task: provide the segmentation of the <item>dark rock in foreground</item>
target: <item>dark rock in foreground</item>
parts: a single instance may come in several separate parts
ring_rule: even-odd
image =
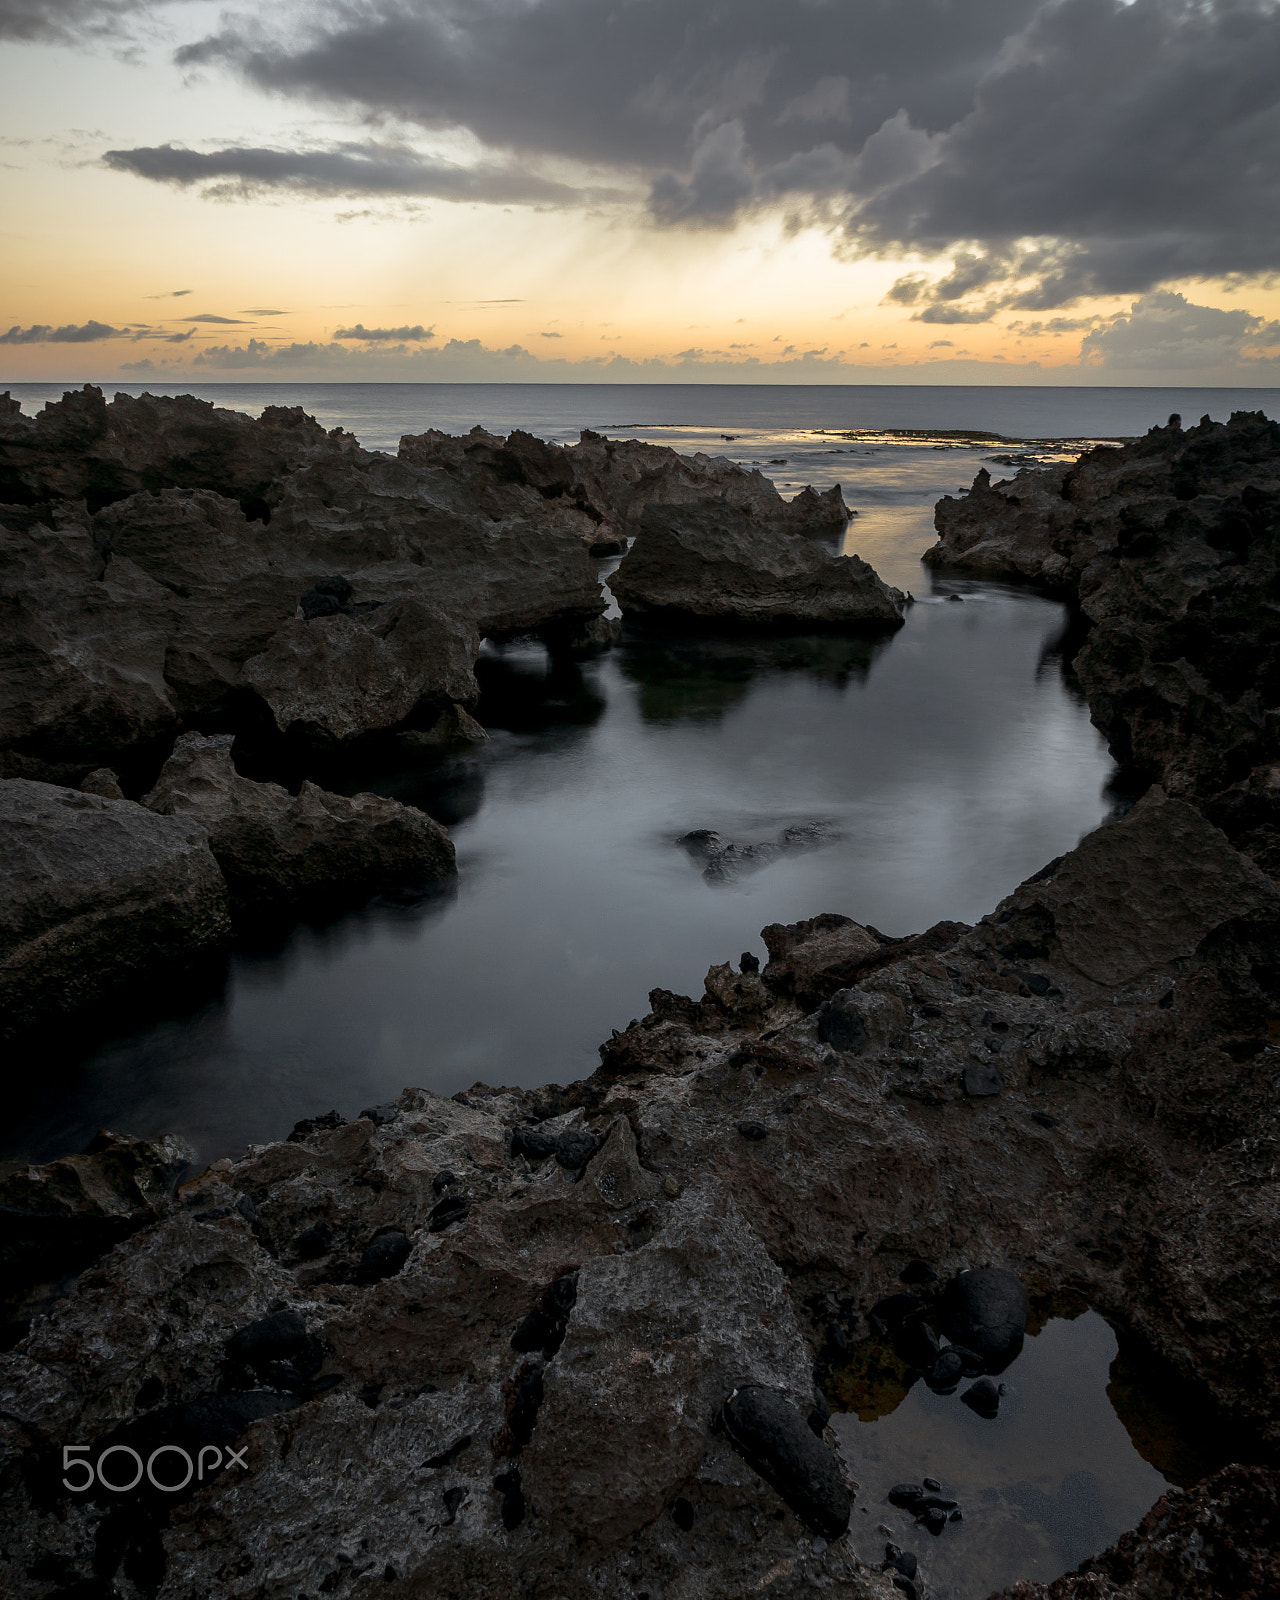
[[[833,556],[813,542],[755,520],[726,501],[679,506],[651,504],[644,512],[636,541],[609,583],[629,619],[671,620],[764,627],[795,625],[900,627],[906,597],[888,586],[857,556]]]
[[[961,1274],[949,1281],[944,1291],[942,1305],[944,1331],[952,1343],[975,1353],[986,1363],[989,1371],[1001,1371],[1021,1350],[1026,1326],[1027,1298],[1025,1289],[1016,1274],[998,1268],[986,1268]]]

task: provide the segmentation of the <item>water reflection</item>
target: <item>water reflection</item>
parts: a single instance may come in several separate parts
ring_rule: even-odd
[[[381,902],[328,928],[303,927],[268,954],[243,949],[232,962],[224,995],[210,1008],[84,1047],[65,1072],[51,1072],[47,1052],[14,1068],[35,1087],[2,1153],[49,1156],[83,1144],[103,1122],[142,1135],[175,1128],[210,1158],[286,1133],[297,1118],[334,1107],[349,1115],[415,1084],[450,1094],[473,1083],[565,1082],[594,1068],[599,1042],[646,1008],[652,986],[697,993],[709,965],[759,945],[760,927],[835,909],[899,934],[948,918],[973,922],[1019,881],[1068,848],[1107,814],[1110,761],[1087,713],[1041,659],[1062,626],[1062,607],[1032,596],[974,587],[962,605],[924,598],[889,641],[809,638],[675,640],[638,637],[593,662],[551,662],[541,646],[487,653],[482,671],[490,743],[438,770],[362,772],[357,783],[421,805],[452,826],[460,868],[455,901],[415,913]],[[824,848],[788,853],[734,882],[710,885],[676,840],[698,828],[754,843],[820,821],[828,831]]]
[[[936,1600],[975,1600],[1020,1579],[1049,1582],[1103,1549],[1140,1519],[1171,1482],[1139,1452],[1111,1400],[1109,1378],[1119,1350],[1117,1336],[1098,1313],[1085,1310],[1048,1320],[1002,1377],[1006,1392],[994,1421],[976,1415],[955,1396],[939,1396],[917,1381],[889,1413],[864,1421],[855,1410],[832,1419],[861,1487],[853,1524],[854,1545],[864,1560],[879,1565],[887,1539],[917,1554],[927,1591]],[[942,1481],[945,1494],[959,1501],[963,1517],[935,1537],[884,1498],[893,1485],[928,1475]],[[1208,1466],[1185,1438],[1179,1447],[1198,1477]],[[1140,1394],[1135,1414],[1144,1412],[1148,1397]]]

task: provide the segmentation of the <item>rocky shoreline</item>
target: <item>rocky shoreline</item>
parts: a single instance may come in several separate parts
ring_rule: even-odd
[[[1280,899],[1274,842],[1278,427],[1247,415],[1098,452],[939,504],[938,568],[1050,585],[1078,600],[1088,631],[1072,665],[1114,750],[1147,785],[1139,802],[1018,888],[982,920],[893,940],[836,912],[763,931],[770,959],[712,967],[700,998],[653,991],[648,1014],[602,1044],[599,1071],[569,1087],[470,1090],[447,1100],[415,1089],[348,1122],[333,1113],[171,1188],[181,1152],[120,1138],[0,1184],[10,1324],[0,1371],[4,1580],[15,1595],[310,1596],[369,1588],[391,1596],[864,1597],[926,1594],[927,1570],[859,1563],[842,1528],[886,1491],[838,1458],[827,1416],[872,1348],[898,1385],[953,1378],[989,1408],[1026,1303],[1069,1287],[1135,1340],[1183,1404],[1204,1406],[1235,1465],[1160,1504],[1110,1551],[1052,1585],[1018,1584],[1018,1598],[1261,1596],[1276,1589],[1280,1188]],[[179,855],[210,926],[279,886],[261,864],[298,836],[290,806],[341,832],[322,791],[295,797],[237,776],[220,729],[189,729],[140,804],[20,775],[0,788],[111,821],[123,805]],[[175,1492],[64,1488],[66,1445],[102,1453],[235,1447],[245,1458]],[[539,497],[566,469],[522,444],[423,439],[425,457],[460,462],[458,494],[508,492],[511,457]],[[18,762],[95,759],[62,699],[39,728],[10,742]],[[288,845],[291,897],[312,878],[307,846]],[[224,483],[264,497],[277,479],[256,468]],[[337,440],[305,474],[331,472],[355,447]],[[663,499],[639,496],[622,519],[643,529]],[[100,464],[65,492],[107,493]],[[398,842],[443,866],[443,844]],[[379,596],[351,570],[353,605]],[[561,604],[546,627],[579,626]]]

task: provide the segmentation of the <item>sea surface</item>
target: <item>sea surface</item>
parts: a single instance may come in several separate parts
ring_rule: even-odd
[[[1065,611],[1058,602],[988,584],[933,581],[921,563],[937,497],[965,488],[994,454],[1023,453],[963,430],[1056,441],[1028,452],[1044,460],[1184,414],[1275,407],[1276,391],[258,384],[200,386],[195,392],[237,409],[295,403],[379,448],[422,428],[525,427],[551,440],[572,440],[582,426],[757,463],[784,491],[839,482],[857,513],[843,543],[917,598],[900,632],[878,643],[835,637],[631,639],[598,661],[554,670],[538,643],[485,648],[480,716],[492,738],[479,754],[435,775],[370,771],[360,785],[422,805],[451,827],[460,868],[453,892],[412,906],[380,901],[325,925],[302,925],[270,947],[239,948],[219,989],[186,1006],[159,992],[150,1018],[38,1046],[17,1083],[0,1157],[43,1160],[82,1146],[101,1125],[144,1135],[176,1130],[207,1160],[286,1133],[297,1119],[336,1107],[349,1116],[414,1084],[449,1094],[478,1081],[526,1085],[570,1081],[593,1070],[600,1041],[644,1011],[653,986],[697,994],[709,964],[762,952],[761,927],[835,910],[901,935],[943,919],[973,920],[1113,810],[1113,764],[1061,666]],[[757,843],[814,823],[825,841],[730,883],[709,883],[677,840],[695,828]],[[31,409],[62,387],[22,385],[13,391]]]

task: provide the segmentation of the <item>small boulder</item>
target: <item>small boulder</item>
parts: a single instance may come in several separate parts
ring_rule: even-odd
[[[736,1389],[723,1406],[725,1434],[757,1473],[769,1483],[810,1531],[829,1540],[837,1539],[848,1529],[851,1500],[836,1455],[814,1435],[802,1414],[779,1393],[755,1385]]]
[[[949,1339],[980,1357],[989,1372],[1001,1371],[1021,1351],[1025,1330],[1027,1306],[1025,1289],[1017,1277],[1004,1269],[986,1268],[957,1275],[946,1285],[942,1302],[943,1327]]]
[[[363,1251],[356,1274],[357,1282],[368,1285],[397,1274],[407,1261],[412,1249],[411,1243],[402,1230],[388,1229],[374,1236]]]
[[[1001,1391],[990,1377],[982,1377],[960,1396],[961,1401],[978,1415],[988,1420],[993,1419],[998,1415]]]

